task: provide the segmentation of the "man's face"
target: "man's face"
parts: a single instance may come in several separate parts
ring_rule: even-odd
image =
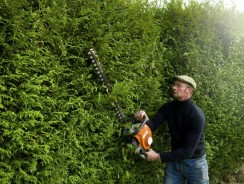
[[[175,80],[173,86],[172,84],[173,95],[176,99],[182,101],[187,100],[190,96],[191,98],[192,91],[191,87],[186,83],[183,82],[179,80]]]

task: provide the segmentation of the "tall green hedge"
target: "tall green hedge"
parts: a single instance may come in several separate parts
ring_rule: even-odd
[[[243,160],[243,129],[243,72],[243,14],[224,9],[223,6],[212,6],[208,3],[200,4],[194,1],[185,6],[181,0],[165,3],[165,7],[158,7],[145,1],[103,0],[50,0],[40,1],[14,0],[10,1],[2,0],[0,4],[0,119],[0,183],[149,183],[162,183],[164,164],[148,162],[133,154],[133,149],[125,145],[120,134],[121,126],[112,105],[117,100],[128,118],[139,109],[145,109],[151,117],[157,110],[161,104],[171,99],[170,88],[171,77],[176,74],[188,74],[196,79],[198,86],[194,99],[205,112],[207,118],[206,139],[211,181],[215,183],[219,180],[231,182],[235,180],[234,175]],[[102,66],[113,87],[112,93],[107,94],[106,89],[99,80],[88,58],[87,54],[90,48],[97,50]],[[164,126],[154,134],[155,143],[153,147],[158,151],[169,149],[169,136]]]

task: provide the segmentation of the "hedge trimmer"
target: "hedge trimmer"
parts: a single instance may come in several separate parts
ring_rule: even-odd
[[[149,120],[147,116],[145,116],[143,121],[138,124],[133,124],[131,121],[131,127],[130,129],[126,128],[123,128],[122,135],[126,136],[127,135],[129,134],[130,138],[130,143],[136,148],[136,152],[140,154],[141,156],[145,158],[144,153],[144,152],[148,150],[153,142],[151,129],[145,123]],[[107,77],[103,71],[97,55],[95,50],[94,49],[90,49],[89,53],[88,51],[89,58],[94,67],[96,72],[103,83],[107,89],[107,92],[110,94],[112,92],[112,88],[110,83]],[[126,117],[119,105],[120,104],[116,101],[115,100],[114,105],[115,109],[117,113],[119,119],[121,123],[126,124],[124,123],[128,122]]]

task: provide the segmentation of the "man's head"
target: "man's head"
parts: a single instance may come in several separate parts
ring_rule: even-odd
[[[173,95],[177,100],[182,101],[189,99],[192,96],[193,92],[196,88],[196,83],[191,77],[184,75],[179,75],[181,76],[176,76],[172,79],[174,79],[174,83],[172,87],[173,93]]]

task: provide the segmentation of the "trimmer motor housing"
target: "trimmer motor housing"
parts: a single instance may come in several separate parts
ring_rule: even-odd
[[[131,143],[137,148],[136,150],[142,155],[144,155],[144,152],[148,150],[151,146],[153,142],[152,136],[152,132],[148,125],[146,125],[146,122],[149,120],[147,116],[146,115],[143,122],[139,124],[134,124],[132,127],[132,131],[131,129],[132,135],[132,139]]]

